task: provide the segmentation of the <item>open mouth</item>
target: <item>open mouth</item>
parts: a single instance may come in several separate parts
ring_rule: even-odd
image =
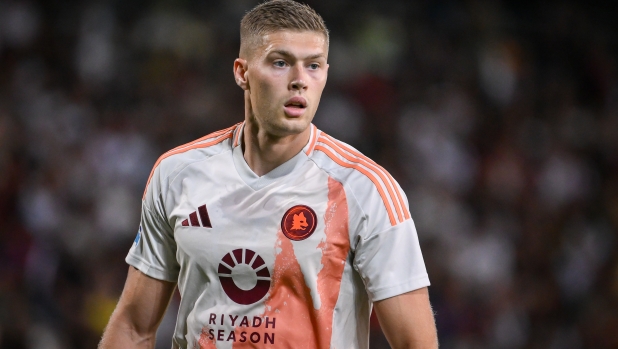
[[[287,116],[293,118],[297,118],[303,115],[305,111],[307,106],[307,102],[305,98],[299,96],[295,96],[288,100],[284,105],[284,111]]]
[[[285,107],[290,108],[301,108],[303,109],[307,107],[307,105],[306,100],[302,97],[294,97],[292,98],[286,102]]]

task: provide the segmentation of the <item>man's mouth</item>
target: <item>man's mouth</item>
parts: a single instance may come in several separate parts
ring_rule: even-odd
[[[284,105],[284,112],[287,117],[293,118],[297,118],[301,117],[304,113],[307,107],[307,102],[305,98],[298,96],[296,96],[289,99]]]
[[[301,108],[303,109],[307,107],[307,103],[305,99],[305,98],[297,96],[298,97],[293,97],[286,102],[285,107],[296,108]]]

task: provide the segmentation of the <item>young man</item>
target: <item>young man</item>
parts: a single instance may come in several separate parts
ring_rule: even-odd
[[[277,0],[258,5],[242,19],[240,57],[233,62],[236,82],[244,90],[245,110],[244,122],[171,150],[157,160],[145,190],[140,231],[126,259],[130,266],[125,288],[99,348],[154,348],[156,330],[177,283],[182,298],[172,348],[367,348],[369,319],[372,303],[388,340],[394,348],[437,348],[436,332],[426,289],[429,283],[414,227],[403,191],[384,169],[349,146],[330,137],[311,124],[327,79],[328,32],[320,16],[307,6],[288,0]]]

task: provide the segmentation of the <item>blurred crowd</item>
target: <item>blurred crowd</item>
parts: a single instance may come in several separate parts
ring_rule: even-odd
[[[535,2],[472,0],[467,1],[307,0],[323,16],[331,32],[329,79],[314,124],[331,135],[349,143],[387,168],[404,188],[416,224],[431,282],[430,292],[442,348],[468,349],[563,348],[618,348],[618,30],[613,9],[581,1],[551,1]],[[162,152],[243,120],[242,92],[234,83],[231,65],[239,50],[239,18],[258,2],[253,0],[216,1],[210,0],[158,1],[134,0],[64,1],[0,0],[0,349],[94,349],[121,292],[127,269],[124,259],[139,226],[140,201],[150,169]],[[157,349],[168,348],[179,297],[175,296],[161,327]],[[371,347],[375,349],[389,347],[373,320]]]

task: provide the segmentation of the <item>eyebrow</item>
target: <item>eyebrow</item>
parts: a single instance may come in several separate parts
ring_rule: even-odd
[[[276,54],[278,54],[285,57],[290,58],[295,56],[290,52],[285,50],[274,50],[269,53],[269,55]],[[311,59],[324,58],[326,54],[322,53],[318,53],[318,54],[309,55],[309,56],[302,58],[305,59]]]

